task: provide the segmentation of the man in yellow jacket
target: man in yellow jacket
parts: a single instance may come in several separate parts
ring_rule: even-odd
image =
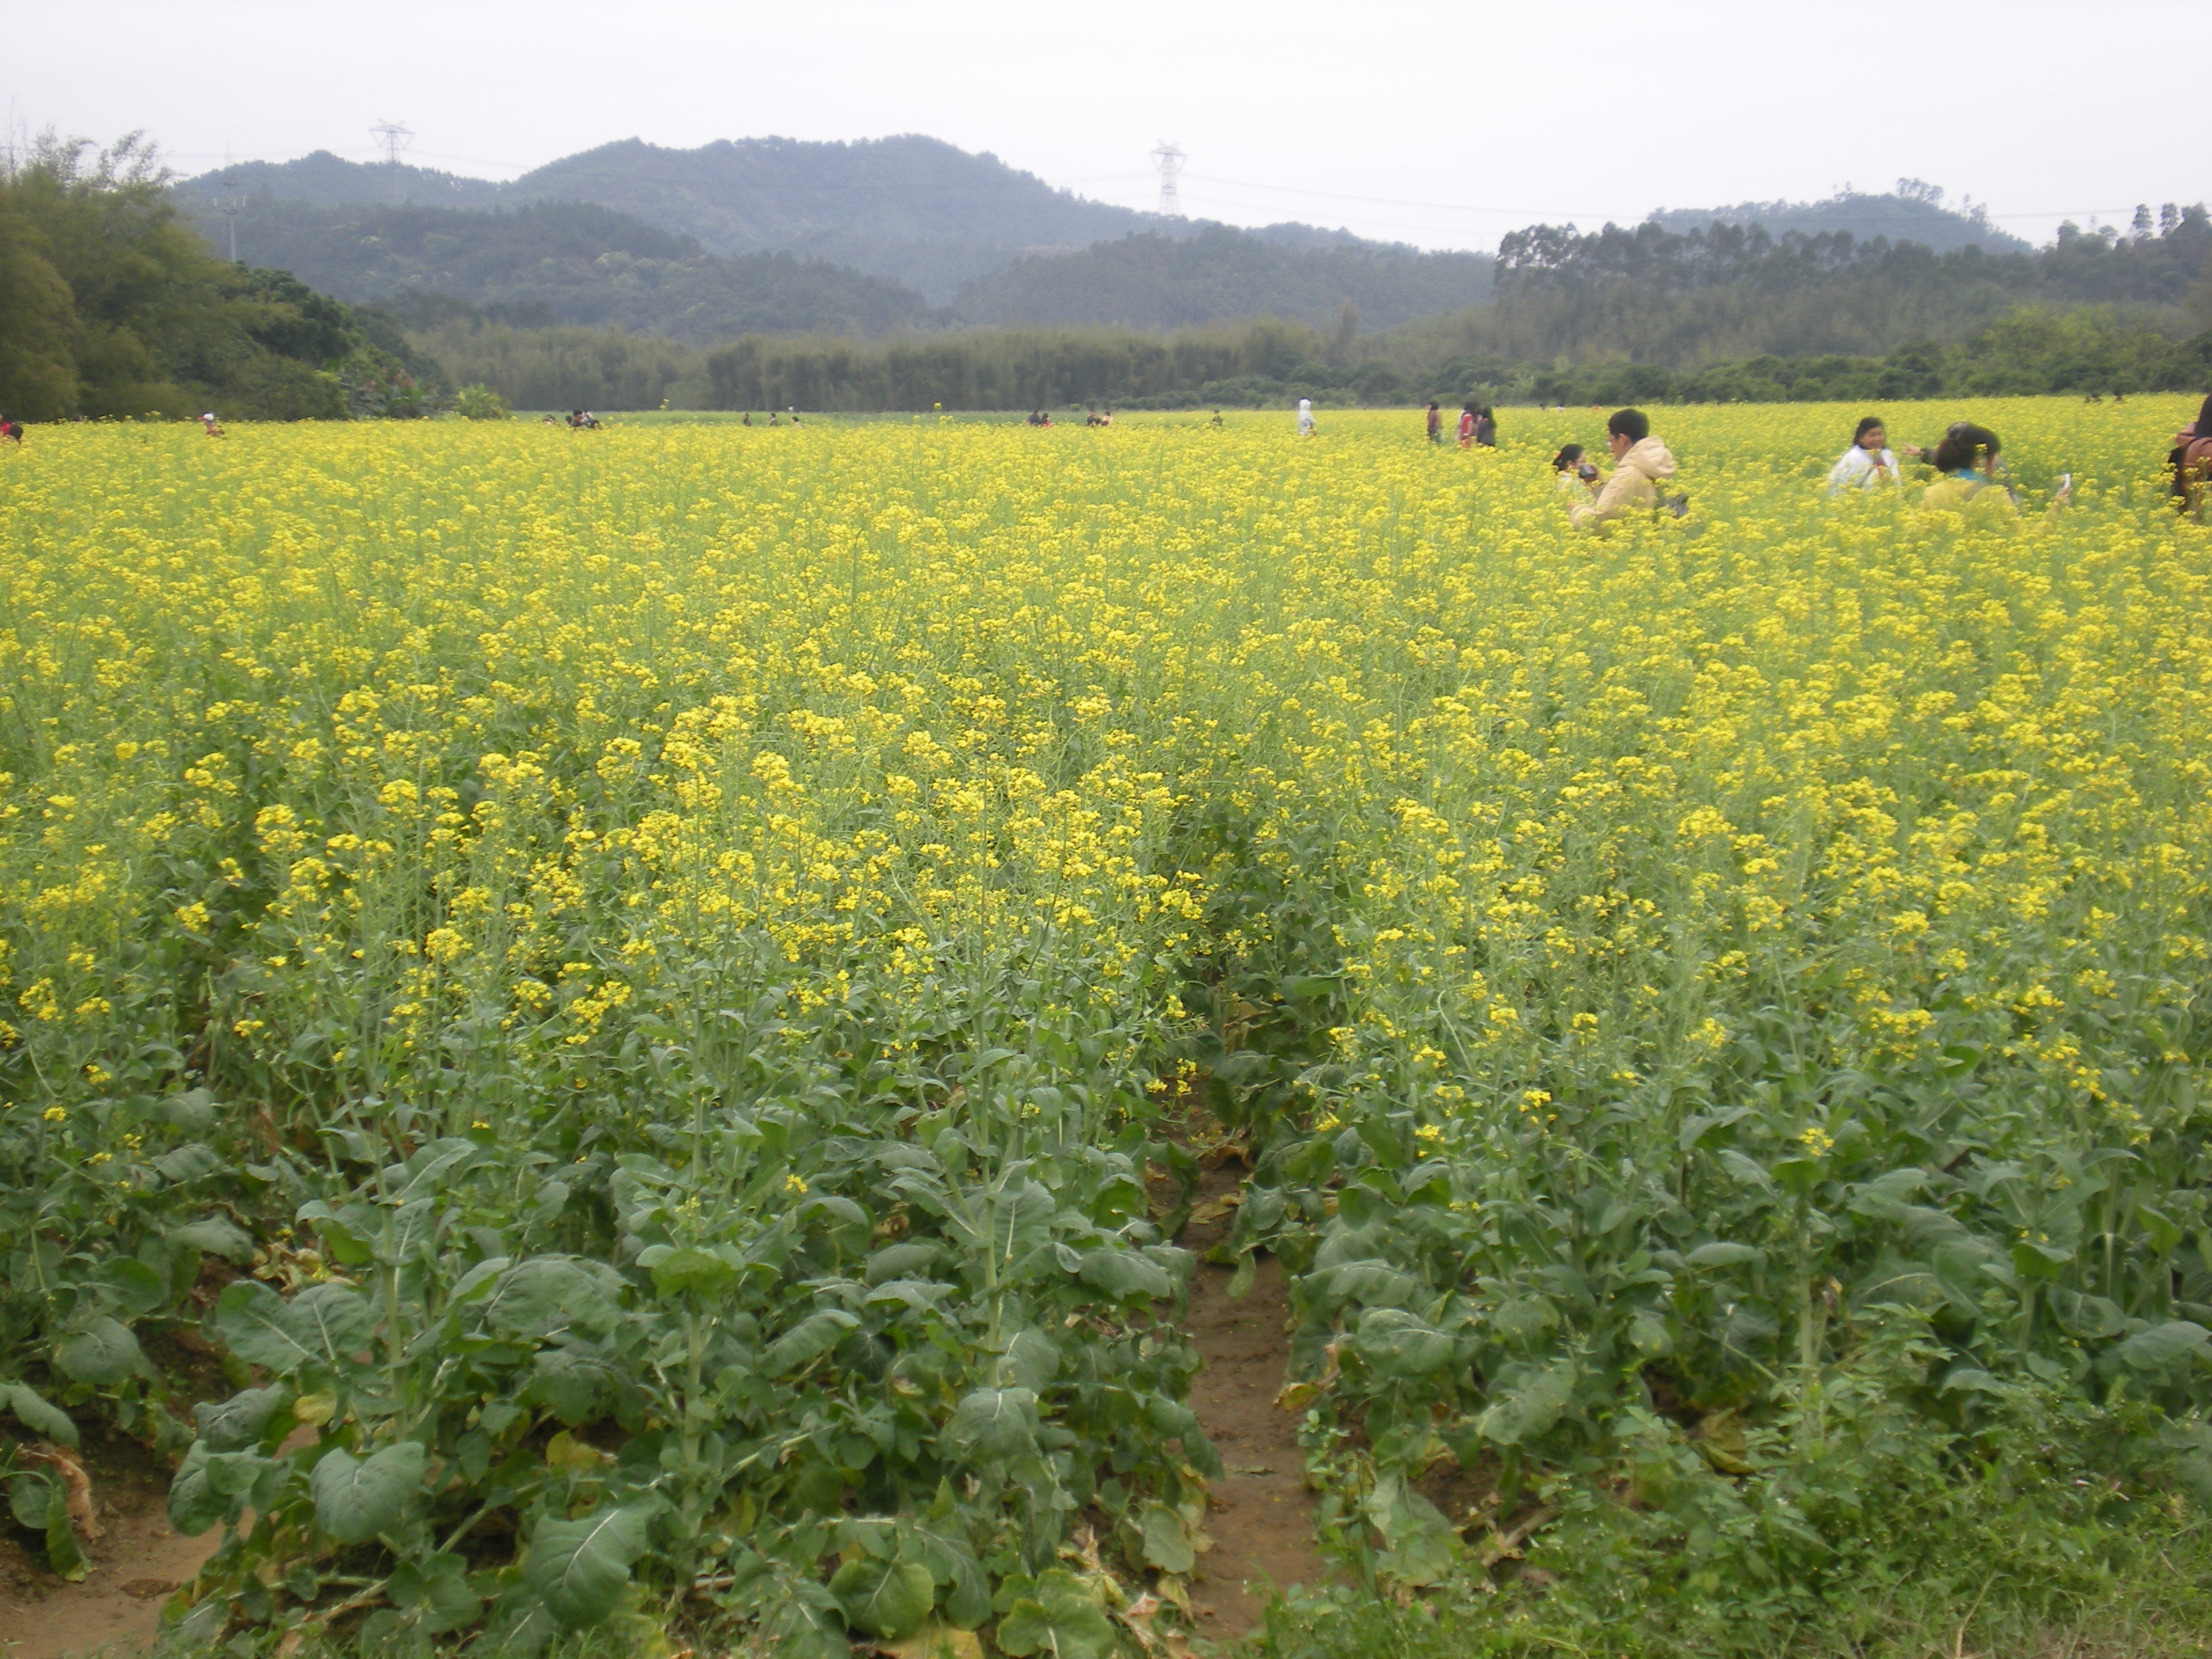
[[[1639,410],[1624,409],[1611,415],[1607,424],[1615,467],[1590,501],[1573,503],[1570,507],[1570,523],[1576,529],[1592,528],[1639,509],[1649,511],[1662,504],[1658,494],[1658,482],[1674,477],[1678,465],[1663,441],[1650,435],[1649,418]],[[1680,515],[1686,505],[1686,497],[1676,496],[1663,503]]]

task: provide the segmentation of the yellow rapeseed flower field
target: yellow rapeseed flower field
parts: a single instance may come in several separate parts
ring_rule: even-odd
[[[1273,1249],[1293,1272],[1310,1447],[1387,1571],[1418,1583],[1454,1569],[1464,1522],[1419,1494],[1423,1470],[1625,1456],[1619,1402],[1656,1384],[1690,1411],[1771,1412],[1784,1382],[1912,1351],[1957,1415],[2021,1379],[2094,1393],[2114,1374],[2180,1419],[2212,1307],[2212,1219],[2203,1201],[2212,533],[2176,520],[2157,475],[2182,399],[1890,408],[1893,442],[1971,416],[2002,434],[2021,509],[1929,510],[1919,487],[1826,498],[1856,410],[1814,406],[1654,410],[1691,510],[1573,533],[1548,456],[1570,439],[1602,453],[1601,414],[1507,410],[1503,450],[1431,448],[1415,415],[1331,414],[1303,441],[1286,416],[1136,416],[1105,431],[945,421],[566,429],[524,424],[44,428],[0,461],[0,1375],[185,1445],[132,1332],[204,1314],[208,1257],[235,1264],[210,1328],[275,1389],[193,1440],[172,1510],[189,1530],[260,1512],[185,1600],[197,1630],[283,1626],[352,1595],[397,1626],[596,1623],[641,1592],[700,1583],[793,1644],[989,1625],[1004,1650],[1103,1651],[1136,1589],[1188,1572],[1212,1458],[1188,1414],[1171,1300],[1188,1271],[1146,1180],[1191,1169],[1160,1115],[1188,1078],[1255,1164],[1227,1253]],[[477,1510],[505,1515],[506,1550],[460,1542]],[[1063,1538],[1105,1527],[1113,1549],[1060,1556]],[[585,1562],[588,1594],[532,1576]]]

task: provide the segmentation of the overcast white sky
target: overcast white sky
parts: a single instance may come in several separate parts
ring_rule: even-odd
[[[484,177],[509,177],[563,155],[632,135],[670,147],[766,134],[836,140],[921,131],[1002,159],[1099,199],[1146,207],[1158,198],[1147,152],[1164,139],[1186,149],[1185,210],[1244,224],[1295,218],[1435,247],[1491,247],[1503,231],[1535,221],[1633,222],[1652,209],[1823,196],[1848,183],[1878,191],[1910,174],[1984,202],[2006,228],[2042,241],[2063,217],[2124,219],[2135,204],[2212,196],[2201,72],[2180,67],[2179,42],[2203,40],[2209,0],[1994,0],[1984,6],[1723,0],[1316,3],[1307,0],[0,0],[0,109],[10,128],[106,137],[141,127],[187,173],[235,158],[283,160],[318,149],[371,160],[379,119],[413,128],[412,161]]]

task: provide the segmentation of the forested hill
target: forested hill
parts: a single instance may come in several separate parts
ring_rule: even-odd
[[[1222,227],[1209,227],[1191,237],[1131,236],[1066,255],[1026,258],[963,289],[952,308],[962,321],[1000,325],[1116,325],[1150,329],[1179,328],[1219,319],[1267,316],[1325,326],[1338,321],[1348,305],[1365,328],[1383,328],[1478,303],[1490,294],[1492,260],[1486,254],[1434,253],[1322,240],[1300,247]]]
[[[589,203],[544,202],[489,211],[434,206],[273,204],[239,214],[238,252],[247,264],[289,270],[314,287],[350,302],[377,301],[417,318],[460,309],[519,324],[611,326],[697,344],[712,343],[748,333],[873,335],[936,321],[921,295],[896,282],[781,251],[725,257],[706,252],[694,239]],[[217,238],[228,228],[201,221],[204,231]]]
[[[729,254],[786,250],[907,283],[941,304],[963,283],[1007,264],[1024,252],[1075,248],[1141,230],[1180,231],[1182,223],[1073,196],[987,154],[974,155],[931,137],[913,135],[850,143],[816,143],[771,137],[718,142],[692,149],[665,149],[631,138],[562,158],[502,185],[418,168],[349,163],[323,153],[283,165],[243,164],[199,176],[179,187],[187,208],[211,225],[226,194],[239,198],[241,238],[253,220],[286,215],[294,203],[324,208],[415,204],[481,208],[553,200],[596,204],[696,240],[706,252]]]
[[[1944,206],[1945,191],[1918,179],[1900,179],[1893,193],[1877,194],[1846,190],[1816,203],[1747,202],[1712,209],[1659,210],[1649,220],[1669,232],[1687,233],[1717,224],[1763,230],[1774,238],[1794,231],[1807,236],[1844,232],[1863,243],[1878,237],[1894,242],[1911,240],[1940,253],[1972,246],[1993,253],[2028,252],[2031,245],[1991,223],[1984,208],[1968,200],[1960,210]]]

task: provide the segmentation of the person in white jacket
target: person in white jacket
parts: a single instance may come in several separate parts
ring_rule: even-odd
[[[1650,510],[1662,507],[1680,517],[1686,511],[1687,499],[1684,495],[1661,499],[1657,484],[1676,474],[1676,462],[1662,441],[1650,435],[1649,417],[1637,409],[1618,410],[1607,419],[1607,432],[1615,466],[1591,501],[1570,503],[1570,525],[1576,529],[1593,528],[1622,517],[1636,508]]]
[[[1297,406],[1297,429],[1300,435],[1309,437],[1314,435],[1316,428],[1310,398],[1300,398]]]
[[[1832,497],[1847,488],[1875,489],[1883,484],[1895,484],[1901,481],[1897,458],[1887,446],[1885,425],[1879,416],[1865,416],[1858,422],[1852,444],[1830,471],[1828,493]]]

